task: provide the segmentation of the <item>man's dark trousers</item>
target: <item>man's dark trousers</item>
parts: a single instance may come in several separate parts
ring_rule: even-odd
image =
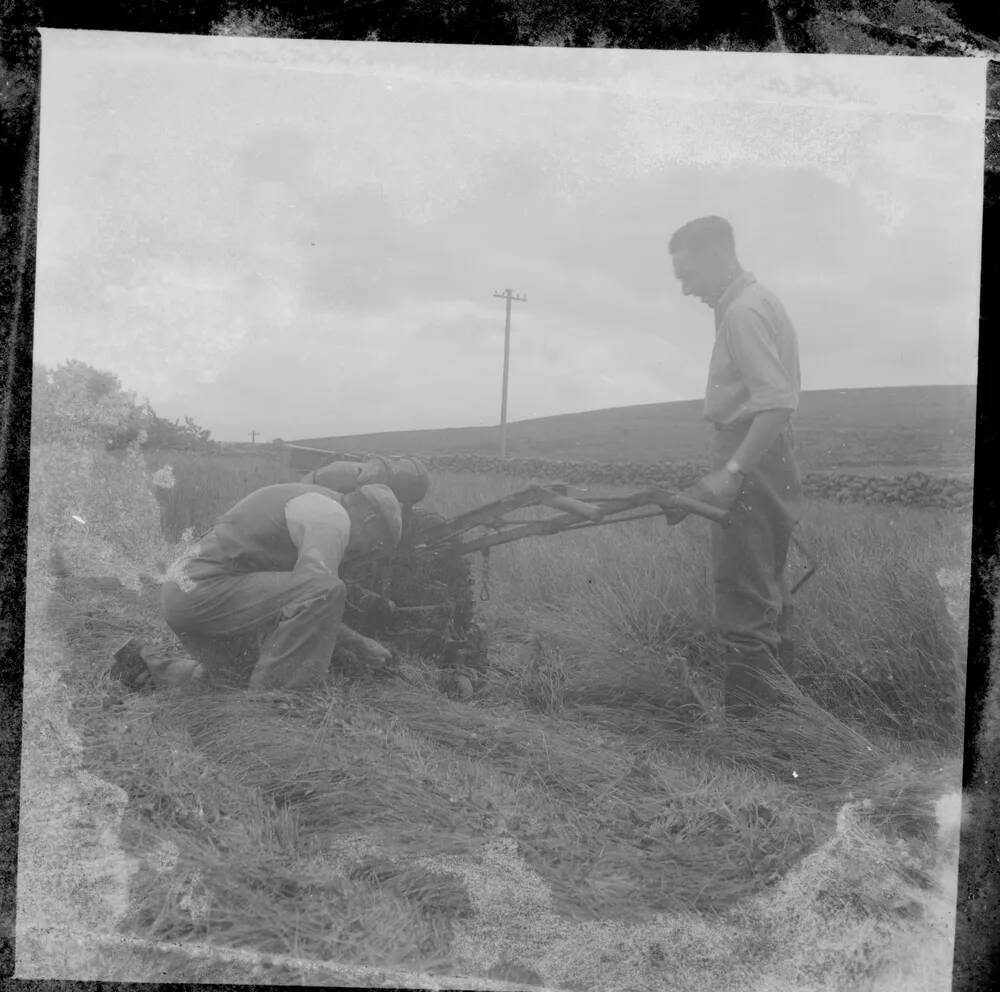
[[[185,579],[165,581],[161,591],[165,619],[189,654],[202,663],[211,682],[256,688],[305,689],[321,685],[328,674],[333,651],[337,641],[346,599],[346,589],[339,577],[281,572],[239,572],[219,552],[211,535],[201,542],[200,554],[185,565]]]
[[[712,525],[712,554],[715,618],[725,665],[725,708],[733,716],[751,716],[775,696],[766,679],[782,672],[794,675],[789,626],[792,608],[785,569],[792,532],[802,513],[802,490],[790,426],[786,427],[754,469],[745,475],[742,489],[731,512],[731,523],[726,527]],[[728,462],[745,436],[749,423],[716,431],[713,438],[713,468],[720,468]]]

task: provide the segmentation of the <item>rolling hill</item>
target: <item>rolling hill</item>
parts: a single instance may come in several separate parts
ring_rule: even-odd
[[[951,385],[806,391],[794,422],[802,465],[812,471],[839,470],[885,474],[906,470],[945,471],[962,474],[972,471],[976,400],[976,387]],[[507,453],[511,457],[611,462],[701,461],[711,432],[701,417],[701,400],[692,400],[587,411],[509,423]],[[337,451],[388,454],[498,453],[498,427],[490,426],[305,438],[293,442]]]

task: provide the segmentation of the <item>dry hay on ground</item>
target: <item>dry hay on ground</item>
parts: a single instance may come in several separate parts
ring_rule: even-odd
[[[389,856],[408,857],[473,851],[499,832],[515,839],[524,857],[552,889],[559,909],[574,918],[640,918],[665,910],[722,908],[779,876],[817,842],[816,811],[780,785],[748,782],[744,776],[705,766],[692,773],[687,760],[631,750],[626,739],[601,737],[570,721],[541,720],[500,708],[483,709],[400,686],[363,685],[323,700],[240,693],[161,697],[157,722],[184,729],[208,765],[240,785],[293,812],[302,838],[362,833],[377,835]]]
[[[145,938],[166,941],[210,941],[221,946],[377,967],[408,966],[424,969],[448,967],[452,928],[469,901],[462,888],[449,876],[411,869],[402,880],[375,875],[350,877],[336,871],[318,871],[315,863],[304,864],[292,856],[261,856],[245,850],[237,856],[187,835],[174,840],[178,853],[168,873],[145,871],[133,883],[133,906],[124,928]]]
[[[135,879],[130,932],[156,940],[197,940],[336,961],[450,971],[474,963],[481,973],[507,960],[528,964],[550,981],[592,988],[649,989],[713,977],[711,987],[724,988],[749,959],[767,957],[779,931],[777,922],[720,926],[688,914],[694,909],[747,906],[746,897],[798,876],[794,866],[823,840],[829,815],[805,791],[740,767],[722,749],[715,760],[696,754],[703,742],[689,738],[683,746],[637,749],[628,738],[569,719],[470,705],[396,684],[346,683],[323,698],[249,693],[158,693],[129,699],[120,718],[131,726],[107,761],[131,775],[133,845],[140,850],[165,845],[174,855]],[[844,784],[845,742],[856,750],[864,739],[844,731],[833,781]],[[871,936],[854,917],[845,931],[874,953]],[[884,930],[913,911],[905,900],[885,914]],[[794,913],[822,899],[809,880]],[[520,916],[510,911],[516,892],[527,900]],[[826,860],[828,871],[845,859],[839,848]],[[745,736],[738,746],[761,746],[764,736]],[[788,971],[789,963],[772,957],[767,966]],[[810,740],[800,725],[799,746]],[[812,746],[824,727],[813,726]]]
[[[146,869],[134,882],[131,932],[159,940],[198,940],[333,960],[447,970],[470,949],[462,933],[479,934],[481,966],[536,951],[548,962],[542,973],[610,989],[631,968],[647,977],[626,988],[658,988],[656,977],[674,975],[650,948],[672,946],[656,914],[726,909],[776,884],[832,831],[833,803],[852,788],[897,806],[874,803],[868,817],[899,820],[921,797],[883,771],[891,757],[862,734],[799,701],[781,722],[724,727],[709,722],[680,730],[669,722],[669,704],[654,698],[637,723],[591,720],[599,712],[622,711],[624,697],[545,714],[525,713],[492,697],[493,705],[472,705],[399,683],[340,682],[326,696],[236,693],[160,693],[123,700],[108,713],[109,685],[92,677],[114,637],[95,621],[115,615],[102,590],[84,586],[72,602],[91,604],[69,617],[68,635],[81,646],[91,692],[77,699],[76,718],[91,727],[89,755],[94,770],[124,786],[130,797],[130,841],[137,852],[165,844],[175,852],[167,869]],[[523,918],[534,942],[519,946],[515,929],[499,944],[470,887],[443,870],[449,864],[485,864],[487,877],[533,878],[543,908]],[[715,964],[699,966],[720,976],[738,964],[722,943]],[[337,860],[343,839],[367,835],[368,847]],[[580,939],[580,919],[588,919],[603,962]],[[635,925],[644,920],[659,936],[639,945]],[[622,934],[623,951],[607,951],[611,932]],[[135,602],[121,613],[136,622]]]
[[[733,726],[710,722],[680,727],[667,697],[643,699],[640,680],[625,678],[621,688],[638,694],[627,707],[616,695],[602,705],[570,706],[561,716],[520,713],[504,705],[470,705],[398,683],[344,683],[325,698],[239,693],[161,694],[147,701],[146,735],[156,737],[154,726],[182,728],[205,761],[205,780],[188,790],[192,804],[211,781],[234,783],[291,812],[303,833],[377,832],[388,850],[407,856],[472,850],[499,829],[515,837],[522,853],[552,888],[559,910],[576,918],[643,918],[660,911],[723,908],[773,882],[821,840],[829,826],[831,805],[872,782],[888,757],[861,735],[802,698],[780,721]],[[100,762],[127,765],[118,777],[140,804],[172,822],[185,815],[185,791],[169,778],[152,791],[141,779],[161,776],[162,749],[138,748],[132,738]],[[89,631],[88,654],[113,642],[87,608],[73,638]],[[110,610],[106,592],[90,590],[91,603]],[[766,777],[746,776],[748,765]]]
[[[752,769],[790,786],[821,808],[829,810],[856,799],[870,801],[881,828],[893,835],[919,836],[934,830],[933,803],[955,783],[954,761],[942,763],[940,748],[908,748],[909,758],[899,757],[898,748],[837,718],[791,684],[783,682],[784,699],[764,716],[749,720],[701,723],[678,740],[678,745],[692,749],[717,762]]]
[[[452,879],[415,871],[350,872],[320,856],[331,833],[310,828],[308,817],[292,803],[277,802],[232,764],[216,763],[193,745],[190,734],[177,718],[181,708],[206,717],[205,697],[186,698],[180,693],[130,697],[108,711],[98,682],[79,701],[73,718],[83,728],[89,762],[99,773],[120,783],[130,796],[123,831],[125,846],[145,864],[132,880],[129,916],[121,923],[124,931],[146,939],[162,941],[211,941],[223,946],[364,965],[395,965],[424,969],[446,967],[452,922],[462,914],[463,894]],[[263,725],[269,721],[260,708],[241,711]]]
[[[295,809],[300,822],[307,828],[330,831],[393,827],[405,832],[416,828],[440,842],[447,834],[463,832],[463,822],[454,797],[445,796],[433,781],[414,778],[412,765],[381,726],[352,718],[336,694],[299,700],[279,693],[222,692],[189,693],[166,702],[162,716],[186,728],[195,747],[243,785],[257,789],[267,799]]]
[[[554,910],[554,904],[511,842],[490,844],[477,859],[434,859],[435,866],[448,867],[467,882],[477,912],[457,928],[456,953],[481,967],[499,957],[528,963],[549,982],[566,987],[635,992],[666,988],[701,990],[763,988],[784,992],[873,987],[865,981],[887,976],[888,982],[874,987],[928,992],[944,987],[950,970],[949,895],[947,884],[929,888],[923,867],[904,845],[888,843],[858,808],[842,808],[834,835],[774,887],[720,915],[675,913],[633,923],[614,921],[571,922]],[[947,858],[939,864],[947,876]]]

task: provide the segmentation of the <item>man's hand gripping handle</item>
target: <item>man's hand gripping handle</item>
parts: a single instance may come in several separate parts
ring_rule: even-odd
[[[682,493],[677,493],[661,489],[650,490],[650,501],[655,503],[661,507],[669,523],[673,524],[678,523],[689,514],[695,514],[725,526],[729,521],[729,512],[724,509]]]

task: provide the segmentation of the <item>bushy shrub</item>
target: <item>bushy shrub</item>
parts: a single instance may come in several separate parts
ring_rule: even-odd
[[[173,553],[169,542],[162,536],[159,507],[152,493],[149,475],[142,454],[134,447],[118,458],[92,447],[63,441],[32,445],[29,503],[29,546],[60,547],[71,570],[79,574],[114,574],[130,587],[137,589],[140,575],[155,574]]]
[[[32,438],[36,442],[56,441],[97,444],[110,451],[123,451],[131,445],[147,450],[163,449],[214,452],[219,449],[209,430],[198,425],[192,418],[170,421],[157,415],[147,400],[140,400],[135,393],[124,389],[117,376],[74,359],[51,369],[37,363],[33,366]]]
[[[98,370],[78,360],[71,360],[51,370],[37,363],[33,366],[32,405],[32,442],[38,443],[54,442],[103,445],[108,437],[127,428],[141,416],[142,407],[134,393],[125,391],[116,375]]]
[[[136,441],[114,455],[106,451],[105,438],[129,425],[142,409],[133,394],[122,389],[117,377],[74,360],[49,371],[37,364],[34,369],[34,384],[29,496],[29,548],[59,548],[70,568],[93,574],[96,569],[116,576],[135,589],[141,575],[156,571],[172,552],[161,531],[160,511],[152,490],[150,475]]]
[[[209,430],[201,427],[190,417],[185,417],[183,423],[179,420],[170,421],[158,416],[147,404],[128,425],[113,432],[106,440],[107,450],[121,450],[131,444],[137,444],[144,451],[172,450],[177,451],[190,451],[215,454],[220,452],[222,446],[213,440]]]

